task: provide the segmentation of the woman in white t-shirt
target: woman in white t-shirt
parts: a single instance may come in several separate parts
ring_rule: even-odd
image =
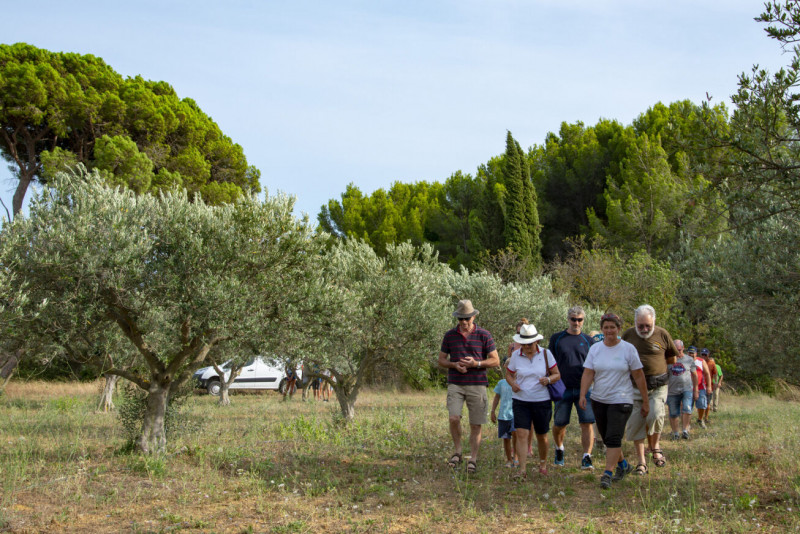
[[[547,385],[556,382],[561,378],[553,355],[547,349],[539,348],[538,343],[543,337],[532,324],[524,324],[513,338],[522,347],[513,352],[506,369],[506,379],[512,389],[512,402],[516,432],[516,451],[526,451],[528,436],[532,424],[536,435],[540,462],[539,474],[547,475],[548,434],[550,421],[552,417],[552,406]],[[515,479],[526,479],[527,454],[521,453],[519,457],[519,469],[514,475]]]
[[[632,412],[633,396],[634,391],[631,376],[634,380],[642,395],[643,402],[641,410],[643,419],[648,415],[649,407],[646,382],[637,350],[633,345],[619,338],[622,323],[617,315],[609,313],[601,317],[601,327],[604,337],[602,343],[596,343],[591,346],[584,363],[584,370],[581,383],[580,407],[585,410],[586,394],[593,382],[591,398],[592,406],[599,431],[606,446],[606,468],[601,477],[601,488],[609,488],[612,482],[621,480],[634,468],[624,459],[621,446],[626,424]],[[640,464],[636,469],[637,474],[646,474],[646,466]]]

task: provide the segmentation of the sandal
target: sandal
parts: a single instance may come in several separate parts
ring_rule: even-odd
[[[654,464],[658,467],[664,467],[666,464],[666,459],[661,449],[654,449],[651,451]],[[657,458],[656,455],[660,455]]]
[[[460,453],[454,453],[451,458],[447,461],[448,466],[452,468],[452,469],[456,469],[462,462],[462,454]]]
[[[647,475],[648,471],[647,465],[643,464],[638,464],[633,472],[635,474],[641,476]]]
[[[475,474],[477,470],[477,465],[476,461],[472,460],[468,460],[466,470],[468,474]]]
[[[512,475],[512,480],[516,482],[525,482],[527,478],[527,473],[523,471],[519,470],[516,470]]]

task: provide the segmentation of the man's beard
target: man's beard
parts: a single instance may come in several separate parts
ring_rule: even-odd
[[[636,332],[639,337],[646,340],[648,339],[652,336],[654,332],[654,328],[649,331],[649,332],[645,334],[641,333],[637,328]]]

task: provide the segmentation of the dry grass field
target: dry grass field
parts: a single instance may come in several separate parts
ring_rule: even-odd
[[[232,406],[220,407],[209,395],[194,395],[183,404],[179,427],[170,438],[168,455],[144,458],[127,449],[122,426],[116,415],[97,412],[100,384],[11,383],[0,401],[0,532],[259,532],[286,533],[357,532],[605,532],[784,532],[800,530],[800,403],[753,394],[725,397],[708,430],[696,429],[690,442],[663,442],[668,464],[661,470],[652,466],[648,477],[630,477],[606,491],[600,491],[597,474],[579,471],[577,424],[567,430],[567,467],[552,468],[547,478],[531,474],[523,485],[511,482],[494,425],[486,426],[478,474],[451,471],[444,463],[450,452],[444,392],[366,391],[358,398],[355,422],[345,429],[336,425],[336,404],[294,399],[284,403],[276,393],[232,395]]]

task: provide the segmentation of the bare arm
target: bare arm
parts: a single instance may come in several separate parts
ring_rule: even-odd
[[[586,395],[594,379],[595,373],[594,369],[584,368],[584,369],[581,381],[579,401],[579,405],[582,409],[586,409]]]
[[[556,363],[549,370],[549,375],[540,379],[540,385],[548,385],[557,382],[560,378],[560,373]]]
[[[711,382],[711,378],[710,371],[708,366],[704,364],[703,367],[703,373],[704,373],[706,389],[707,393],[709,393],[713,392],[713,385]]]
[[[497,421],[496,414],[496,410],[499,404],[500,399],[500,395],[499,394],[495,394],[491,410],[491,421],[494,423],[498,422]]]
[[[696,401],[699,395],[698,388],[699,381],[697,376],[697,372],[695,371],[691,371],[691,376],[693,387],[693,399]]]
[[[519,392],[521,388],[519,387],[515,378],[515,373],[507,368],[506,369],[505,376],[507,381],[512,388],[512,391]]]
[[[642,369],[638,369],[630,372],[639,390],[642,397],[642,403],[641,414],[643,418],[646,418],[649,413],[649,403],[646,382],[644,373]]]
[[[438,359],[438,365],[443,368],[448,369],[455,369],[462,373],[466,373],[467,370],[465,366],[462,362],[450,362],[449,355],[440,351]]]
[[[496,349],[488,354],[486,359],[482,361],[480,367],[493,368],[499,367],[500,363],[499,355]]]

